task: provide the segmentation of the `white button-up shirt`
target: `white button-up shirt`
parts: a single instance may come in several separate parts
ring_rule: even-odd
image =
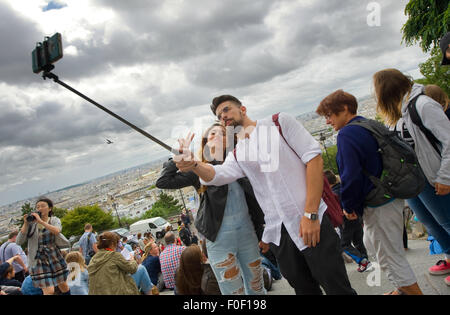
[[[307,248],[299,234],[300,230],[300,222],[304,213],[306,198],[306,163],[321,153],[320,145],[304,127],[293,117],[284,113],[280,113],[279,122],[284,137],[289,145],[284,140],[281,136],[271,117],[257,121],[256,127],[248,138],[239,140],[236,146],[236,159],[233,152],[229,153],[223,164],[214,166],[215,176],[209,183],[201,180],[201,184],[219,186],[227,184],[246,176],[250,180],[257,199],[265,215],[265,229],[261,240],[266,243],[273,243],[279,247],[282,223],[299,250],[303,250]],[[321,200],[318,213],[320,222],[327,207],[325,203]]]

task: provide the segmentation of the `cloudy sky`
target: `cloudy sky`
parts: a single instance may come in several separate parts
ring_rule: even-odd
[[[401,44],[401,27],[406,20],[404,10],[407,0],[382,0],[375,2],[360,0],[165,0],[36,0],[30,1],[0,0],[0,134],[0,205],[31,197],[151,161],[168,154],[149,140],[64,88],[31,72],[31,52],[37,43],[57,32],[62,33],[64,56],[57,64],[54,72],[62,80],[143,129],[171,145],[190,128],[198,132],[214,121],[208,105],[214,96],[233,93],[247,105],[250,118],[256,119],[281,111],[296,115],[314,110],[322,98],[340,87],[360,97],[371,94],[371,75],[382,68],[395,67],[416,77],[420,76],[416,66],[428,58],[418,47],[407,47]],[[113,140],[113,144],[106,144],[105,139]]]

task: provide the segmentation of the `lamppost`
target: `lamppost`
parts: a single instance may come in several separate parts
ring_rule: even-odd
[[[326,137],[324,133],[322,131],[320,134],[320,141],[322,142],[322,146],[324,147],[326,159],[327,161],[328,167],[331,168],[331,164],[330,160],[325,143]]]
[[[118,222],[120,227],[122,227],[121,221],[120,220],[120,216],[118,214],[117,208],[117,204],[114,202],[112,205],[115,210],[117,216]]]
[[[189,211],[188,210],[186,207],[182,191],[180,188],[179,190],[181,197],[182,201],[185,211]]]

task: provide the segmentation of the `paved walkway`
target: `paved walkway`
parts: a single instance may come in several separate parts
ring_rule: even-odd
[[[450,295],[450,287],[444,283],[445,276],[433,276],[428,273],[428,268],[435,264],[440,259],[444,259],[444,255],[429,255],[429,242],[425,240],[408,240],[409,249],[406,253],[406,256],[413,269],[418,280],[419,285],[425,295]],[[352,286],[359,295],[380,295],[384,293],[392,291],[394,289],[382,272],[380,274],[375,271],[369,271],[362,273],[357,272],[355,263],[347,263],[346,266],[349,278]],[[274,281],[272,289],[268,295],[290,295],[295,294],[293,290],[284,278],[278,281]]]

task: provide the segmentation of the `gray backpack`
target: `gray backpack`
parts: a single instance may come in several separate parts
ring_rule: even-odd
[[[357,125],[363,127],[369,131],[376,140],[379,147],[378,151],[382,157],[383,169],[380,179],[363,170],[364,175],[368,176],[375,187],[366,197],[365,202],[366,206],[376,207],[384,204],[393,198],[406,199],[413,198],[422,192],[425,186],[426,180],[425,176],[420,166],[414,150],[411,146],[398,136],[395,131],[391,131],[378,121],[368,119],[366,120],[356,120],[347,125]]]

